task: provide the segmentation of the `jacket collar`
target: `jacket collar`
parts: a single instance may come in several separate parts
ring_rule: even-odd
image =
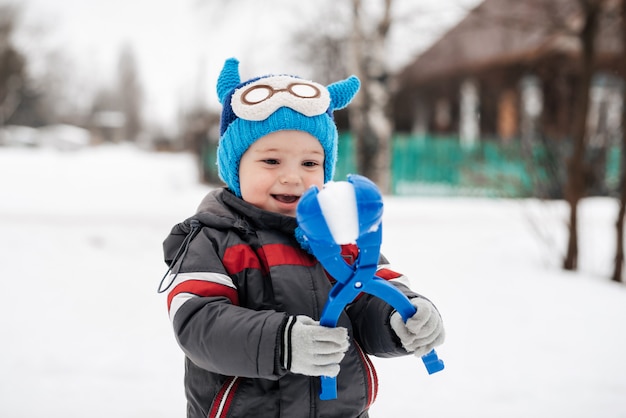
[[[212,191],[205,197],[199,207],[195,218],[202,222],[203,224],[216,227],[223,226],[225,221],[230,227],[234,226],[240,229],[257,230],[278,230],[288,234],[293,235],[297,224],[296,218],[276,213],[263,210],[248,203],[235,195],[229,190],[225,188],[221,188]]]

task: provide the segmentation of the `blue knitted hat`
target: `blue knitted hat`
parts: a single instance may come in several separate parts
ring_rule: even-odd
[[[223,107],[221,118],[220,137],[217,153],[217,160],[219,176],[236,195],[241,197],[239,178],[239,165],[241,157],[250,146],[258,139],[273,132],[284,130],[297,130],[306,132],[318,139],[324,150],[325,156],[324,168],[325,182],[332,180],[336,164],[338,132],[333,119],[333,111],[347,106],[358,91],[360,84],[359,79],[354,76],[326,86],[290,75],[268,75],[241,82],[239,72],[239,60],[230,57],[225,63],[217,82],[217,92],[219,100]]]

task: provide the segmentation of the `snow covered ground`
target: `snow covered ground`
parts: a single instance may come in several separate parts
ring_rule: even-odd
[[[155,292],[165,270],[160,244],[172,225],[191,214],[209,187],[199,185],[192,156],[149,153],[127,146],[106,146],[72,152],[48,150],[0,148],[0,277],[3,296],[0,305],[0,416],[8,418],[35,417],[184,417],[183,357],[173,338],[166,313],[165,297]],[[383,251],[399,270],[411,277],[415,289],[435,300],[447,324],[447,343],[437,350],[446,363],[445,371],[429,377],[418,358],[376,360],[380,382],[379,397],[370,414],[375,418],[394,417],[527,417],[609,418],[626,417],[626,286],[609,282],[614,245],[615,200],[590,198],[581,205],[581,271],[566,274],[558,268],[564,247],[567,207],[561,202],[544,203],[532,200],[492,200],[457,198],[395,198],[386,198]]]

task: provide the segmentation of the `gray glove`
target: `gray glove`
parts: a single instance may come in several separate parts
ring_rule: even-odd
[[[411,298],[411,304],[417,308],[417,312],[404,323],[401,316],[398,312],[394,312],[390,319],[390,325],[400,339],[404,349],[420,357],[429,352],[435,347],[443,343],[445,338],[445,333],[442,320],[440,314],[431,302],[424,298]]]
[[[333,377],[337,376],[340,370],[339,364],[342,360],[349,346],[347,329],[343,327],[332,328],[321,326],[318,322],[307,316],[300,315],[289,317],[283,333],[283,342],[282,363],[284,367],[294,373],[312,376],[328,376]]]

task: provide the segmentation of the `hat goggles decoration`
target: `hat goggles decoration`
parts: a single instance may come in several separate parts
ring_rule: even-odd
[[[325,113],[330,103],[330,95],[326,87],[311,81],[301,80],[295,77],[282,75],[263,78],[236,90],[233,94],[231,101],[233,112],[239,117],[246,120],[257,121],[264,120],[281,107],[287,107],[309,117]]]
[[[218,98],[223,107],[221,116],[220,137],[217,153],[217,163],[220,177],[237,196],[241,197],[238,172],[241,157],[250,146],[258,139],[273,132],[284,130],[297,130],[306,132],[317,138],[324,150],[324,182],[332,180],[337,156],[337,146],[338,132],[333,120],[333,111],[347,106],[359,90],[360,82],[355,76],[324,86],[318,83],[289,75],[270,75],[254,78],[242,83],[239,74],[239,60],[230,57],[225,63],[217,81],[217,90]]]

